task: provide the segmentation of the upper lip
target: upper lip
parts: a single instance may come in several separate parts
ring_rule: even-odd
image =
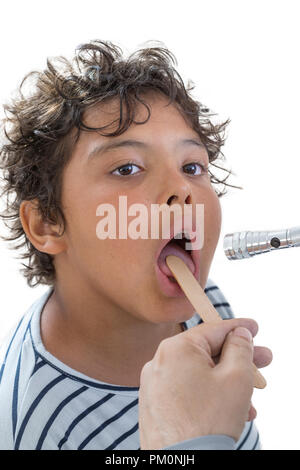
[[[190,240],[194,239],[193,233],[197,233],[196,232],[191,226],[183,225],[182,223],[182,228],[175,231],[175,227],[171,227],[170,232],[170,238],[168,239],[161,239],[155,258],[157,264],[158,260],[158,259],[161,252],[166,245],[173,239],[176,234],[180,233],[184,233],[189,235]],[[199,250],[193,250],[193,249],[189,251],[189,252],[195,266],[195,273],[193,274],[198,274],[198,270],[200,262],[200,255]]]

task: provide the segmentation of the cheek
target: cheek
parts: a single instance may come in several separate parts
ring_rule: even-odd
[[[220,235],[221,225],[221,207],[219,202],[219,198],[215,195],[216,196],[211,198],[205,202],[204,215],[205,219],[204,220],[205,225],[204,230],[204,244],[200,252],[200,276],[199,280],[202,287],[204,289],[206,285],[210,270],[213,259]]]
[[[112,299],[130,311],[134,311],[137,305],[142,305],[143,301],[144,293],[148,291],[151,283],[151,269],[147,267],[148,258],[145,255],[145,240],[143,246],[142,241],[127,239],[121,240],[117,239],[97,240],[94,245],[94,249],[90,248],[84,252],[85,257],[79,268],[83,275],[98,292],[105,293],[106,297]]]
[[[222,219],[222,214],[219,199],[216,194],[216,196],[212,198],[206,203],[205,208],[205,223],[207,239],[217,242],[220,234]]]
[[[215,251],[219,239],[221,228],[222,218],[222,214],[219,199],[215,193],[204,202],[204,237],[203,254],[209,263],[211,261]]]
[[[96,229],[98,219],[87,214],[85,218],[85,223],[76,224],[73,228],[74,237],[72,243],[72,256],[76,263],[79,269],[81,269],[89,276],[95,275],[100,282],[105,284],[116,283],[121,279],[124,284],[124,275],[128,283],[138,275],[137,265],[141,269],[145,253],[144,241],[129,239],[109,238],[101,239],[97,236]]]
[[[85,198],[69,199],[66,202],[67,209],[65,214],[67,219],[69,243],[70,248],[78,259],[79,255],[87,257],[92,265],[99,262],[99,256],[107,265],[120,263],[142,258],[142,246],[145,240],[134,240],[130,238],[119,239],[119,222],[122,218],[122,224],[125,224],[126,218],[123,213],[123,206],[119,206],[119,195],[112,195],[102,187],[99,195],[96,191],[85,194]],[[132,201],[128,198],[127,202],[128,206],[137,200]],[[108,233],[108,238],[103,238],[105,233]],[[116,238],[112,238],[115,232]],[[102,207],[101,204],[108,205]]]

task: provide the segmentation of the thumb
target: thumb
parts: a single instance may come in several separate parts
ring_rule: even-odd
[[[238,327],[231,331],[227,336],[224,342],[219,363],[216,367],[220,369],[221,368],[228,371],[242,372],[248,370],[253,374],[253,353],[254,349],[252,335],[248,329],[243,327]]]

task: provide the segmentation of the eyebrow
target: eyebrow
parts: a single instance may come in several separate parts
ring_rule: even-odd
[[[135,147],[143,149],[149,148],[151,146],[145,142],[131,139],[124,140],[111,142],[98,145],[89,153],[88,157],[88,161],[92,159],[96,155],[98,156],[108,151],[109,150],[124,147]],[[189,138],[177,141],[176,147],[183,146],[193,145],[206,150],[205,146],[200,140]]]

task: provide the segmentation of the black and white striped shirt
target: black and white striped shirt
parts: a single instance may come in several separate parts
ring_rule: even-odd
[[[51,286],[41,297],[34,302],[3,342],[0,349],[0,449],[69,450],[135,450],[140,448],[138,422],[138,388],[114,385],[92,379],[64,364],[46,350],[43,345],[40,334],[40,315],[52,291]],[[208,279],[205,291],[214,306],[224,319],[233,317],[232,311],[223,294],[212,280]],[[237,450],[260,450],[259,434],[253,422],[247,422],[238,442],[232,447]],[[197,313],[185,323],[185,328],[191,328],[202,321]],[[217,449],[220,436],[216,436],[213,448]],[[201,437],[196,448],[201,449]],[[209,436],[211,441],[215,436]]]

